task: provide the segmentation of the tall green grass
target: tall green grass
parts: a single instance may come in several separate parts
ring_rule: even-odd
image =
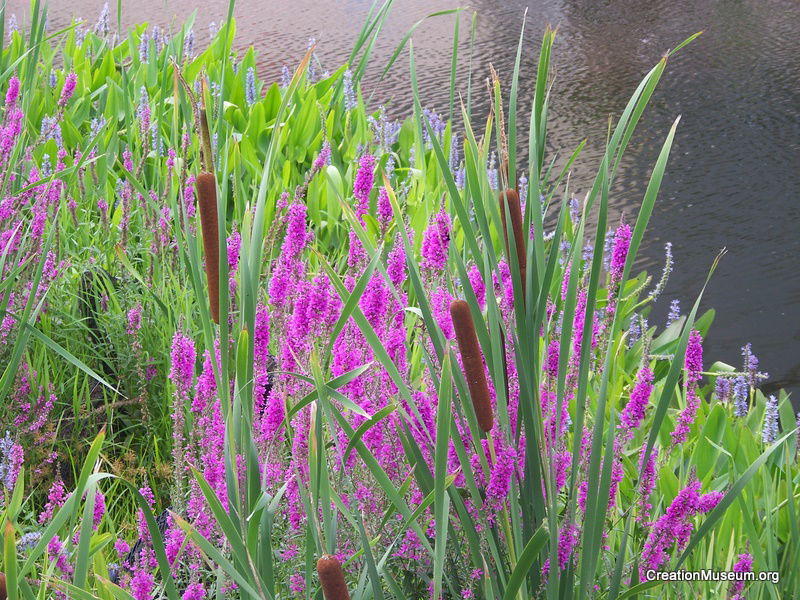
[[[71,262],[61,281],[36,300],[44,263],[35,257],[11,269],[0,285],[0,315],[18,323],[3,356],[0,403],[11,406],[15,379],[24,360],[49,373],[60,400],[58,414],[75,422],[60,444],[70,448],[73,494],[42,529],[41,539],[26,553],[16,552],[16,541],[40,509],[47,479],[22,473],[14,490],[3,490],[4,567],[11,599],[49,598],[56,588],[75,598],[133,598],[107,577],[114,539],[132,532],[140,509],[154,544],[160,598],[181,598],[153,512],[138,488],[148,483],[168,506],[171,390],[166,378],[172,332],[185,329],[207,349],[223,348],[215,376],[225,419],[226,507],[194,464],[191,471],[226,542],[221,546],[205,538],[176,511],[173,518],[205,555],[216,599],[231,580],[240,599],[289,598],[276,523],[285,490],[267,491],[254,436],[254,336],[257,308],[280,246],[273,237],[280,194],[301,184],[324,140],[331,144],[333,163],[309,184],[305,205],[317,239],[306,260],[314,272],[326,273],[343,304],[331,340],[320,340],[303,373],[295,374],[311,390],[289,407],[290,415],[311,406],[309,482],[300,488],[307,518],[303,558],[307,598],[322,598],[313,570],[320,555],[337,551],[342,530],[356,531],[361,547],[346,560],[353,599],[460,597],[468,572],[481,570],[476,596],[488,599],[686,597],[699,593],[691,584],[638,583],[637,569],[647,531],[632,517],[640,472],[637,454],[625,455],[617,510],[607,511],[616,425],[639,363],[652,361],[656,375],[653,409],[636,441],[646,452],[668,447],[675,414],[685,401],[680,375],[691,330],[708,331],[714,312],[698,315],[703,285],[689,314],[657,335],[651,330],[651,357],[642,343],[627,348],[625,330],[634,313],[647,309],[646,274],[632,275],[667,166],[678,118],[668,130],[637,214],[606,343],[596,355],[585,342],[570,375],[571,334],[581,286],[586,290],[585,315],[609,304],[603,262],[610,198],[623,155],[672,55],[694,39],[681,43],[646,74],[612,127],[593,183],[582,201],[579,221],[569,216],[568,173],[583,148],[573,150],[559,173],[546,150],[555,30],[545,30],[538,60],[523,53],[524,27],[520,34],[508,99],[496,79],[492,87],[493,110],[485,123],[474,123],[471,64],[465,101],[456,93],[465,74],[458,72],[460,12],[440,10],[431,17],[455,16],[447,127],[440,140],[424,115],[411,29],[382,69],[399,68],[406,51],[414,107],[392,152],[410,179],[406,191],[378,169],[396,217],[407,217],[411,232],[399,220],[385,237],[374,227],[361,228],[349,201],[358,147],[375,142],[367,122],[372,113],[360,90],[357,109],[345,110],[344,67],[315,82],[307,76],[313,48],[300,62],[286,88],[269,84],[250,107],[245,100],[246,71],[257,64],[252,49],[243,52],[236,71],[229,60],[236,32],[232,12],[210,45],[194,58],[183,55],[191,19],[151,61],[140,61],[137,48],[146,27],[136,27],[117,45],[92,32],[78,45],[76,25],[47,35],[43,7],[34,0],[30,30],[13,34],[0,53],[0,83],[18,73],[27,122],[14,159],[30,144],[35,162],[56,149],[53,140],[38,144],[38,125],[59,99],[46,81],[50,71],[78,73],[79,87],[63,118],[64,143],[81,151],[81,159],[49,177],[63,180],[89,226],[78,227],[64,208],[52,217],[40,256],[52,249]],[[757,570],[782,572],[781,585],[750,584],[747,597],[778,598],[800,594],[800,582],[792,569],[798,558],[798,484],[794,417],[785,394],[780,395],[783,435],[771,446],[759,440],[765,397],[754,391],[754,408],[746,418],[734,419],[729,406],[713,399],[708,384],[689,440],[660,463],[652,515],[661,515],[692,474],[725,497],[713,511],[699,519],[688,545],[670,562],[671,567],[729,569],[748,539]],[[493,440],[480,433],[455,345],[441,331],[418,258],[423,229],[443,198],[453,221],[447,288],[467,301],[496,394],[500,437],[512,447],[524,437],[524,463],[494,524],[472,506],[481,506],[496,458]],[[242,236],[237,298],[229,295],[227,256],[220,252],[220,326],[212,321],[207,294],[202,237],[180,205],[187,176],[200,170],[200,154],[210,155],[217,182],[220,248],[234,227]],[[343,458],[353,454],[385,498],[380,524],[395,520],[415,533],[431,564],[423,580],[410,578],[394,557],[399,541],[343,499]],[[420,448],[408,427],[396,431],[414,480],[392,481],[362,439],[393,412],[412,420],[423,379],[437,391],[438,402],[430,448]],[[562,313],[555,414],[568,404],[574,428],[566,441],[573,454],[569,484],[557,494],[553,458],[546,450],[540,391],[548,338],[557,326],[548,316],[548,300]],[[411,380],[401,375],[358,303],[372,276],[379,274],[395,299],[407,292]],[[523,279],[513,238],[504,244],[501,213],[485,169],[492,148],[508,163],[501,179],[512,187],[523,171],[529,180],[524,216],[527,271]],[[354,428],[348,416],[360,409],[340,391],[373,365],[384,370],[398,390],[391,403]],[[97,317],[109,335],[109,348],[86,342],[88,324],[78,315],[76,290],[84,272],[111,271],[114,280],[92,292],[107,298],[109,311]],[[574,560],[563,572],[557,568],[559,527],[578,513],[578,458],[584,441],[592,448],[586,474],[590,493]],[[357,91],[393,5],[391,0],[374,4],[347,60]],[[351,319],[359,328],[376,361],[337,377],[330,372],[333,340]],[[136,110],[143,85],[149,91],[153,122],[170,148],[181,148],[183,132],[190,133],[189,146],[170,173],[137,129]],[[95,204],[124,179],[143,197],[125,245],[116,234],[122,210],[112,207],[104,229]],[[350,291],[345,283],[343,243],[353,229],[371,260]],[[395,289],[387,273],[384,250],[396,233],[407,254],[408,290]],[[126,363],[125,313],[137,302],[146,306],[141,352]],[[167,207],[175,218],[168,228],[176,247],[152,254],[148,220]],[[64,582],[47,556],[47,544],[55,534],[66,544],[75,573]],[[506,263],[510,272],[515,307],[503,315],[492,278]],[[115,499],[103,526],[93,531],[94,492],[101,487]],[[519,374],[519,422],[511,423],[506,382],[510,362]],[[465,187],[460,189],[447,158],[455,139],[463,140]],[[8,294],[22,278],[31,284],[29,299],[19,315],[8,308]],[[209,154],[194,126],[202,104],[215,145]],[[467,272],[475,264],[486,287],[486,309],[482,311]],[[139,388],[125,382],[148,361],[160,374]],[[139,475],[122,463],[128,450],[154,470]],[[525,134],[517,116],[530,106],[526,158],[517,150]],[[536,77],[533,98],[519,98],[520,77]],[[87,138],[92,110],[106,117],[106,125]],[[724,597],[725,584],[709,584],[703,597]],[[593,248],[584,273],[579,270],[584,243]],[[123,164],[121,148],[133,148],[132,171]],[[24,188],[21,178],[3,183],[17,195]],[[581,339],[592,339],[592,319],[585,319]],[[567,378],[575,376],[576,395],[568,399]],[[127,400],[151,415],[144,424]],[[707,375],[734,371],[716,362]],[[421,491],[422,502],[412,501],[411,485]],[[570,242],[566,257],[558,243]],[[709,256],[709,278],[717,262]],[[15,233],[27,239],[26,225]]]

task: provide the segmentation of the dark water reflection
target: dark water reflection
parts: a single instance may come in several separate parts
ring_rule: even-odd
[[[663,323],[670,299],[679,297],[685,310],[690,307],[718,250],[729,249],[710,285],[702,305],[718,310],[707,344],[707,357],[740,364],[739,348],[749,340],[771,378],[768,390],[782,386],[800,392],[800,288],[799,255],[800,121],[800,4],[794,0],[653,0],[646,2],[601,0],[471,1],[479,16],[473,65],[477,76],[473,99],[478,114],[487,112],[483,82],[490,61],[506,82],[510,79],[523,12],[529,8],[519,97],[530,103],[538,41],[547,23],[560,27],[553,56],[557,73],[551,107],[550,151],[567,154],[585,137],[588,141],[579,166],[573,170],[571,188],[579,195],[584,194],[598,165],[609,115],[618,115],[640,79],[666,50],[700,29],[706,33],[670,60],[658,90],[631,144],[612,193],[612,223],[622,213],[635,216],[653,163],[674,117],[682,115],[665,181],[641,253],[640,266],[658,274],[665,242],[672,241],[677,264],[665,294],[651,315],[651,322]],[[260,53],[260,78],[277,78],[283,64],[296,65],[311,37],[317,38],[320,60],[331,69],[344,60],[371,4],[368,0],[317,1],[239,0],[236,7],[238,45],[254,44]],[[455,7],[455,2],[398,0],[376,51],[367,88],[397,116],[410,113],[407,59],[403,58],[381,83],[375,75],[409,27],[432,10]],[[454,18],[442,17],[425,22],[413,36],[423,103],[439,111],[446,111]],[[163,26],[180,21],[195,9],[199,0],[180,0],[167,3],[124,3],[123,25],[147,20]],[[91,0],[50,2],[53,26],[65,25],[73,15],[94,21],[102,3]],[[228,3],[204,2],[195,22],[199,40],[205,37],[209,22],[223,20]],[[27,0],[11,0],[8,8],[22,19],[27,12]],[[461,20],[462,41],[468,40],[469,21],[466,15]],[[460,72],[465,74],[467,45],[463,43]],[[465,76],[459,89],[466,94]]]

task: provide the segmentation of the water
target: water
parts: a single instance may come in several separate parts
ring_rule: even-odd
[[[800,32],[800,4],[794,0],[653,0],[645,3],[605,0],[543,0],[539,2],[475,0],[461,18],[460,92],[466,96],[467,46],[471,9],[478,11],[474,67],[473,101],[476,114],[485,114],[488,102],[483,83],[491,61],[506,86],[510,80],[524,10],[528,11],[519,97],[526,106],[530,102],[539,40],[546,25],[559,26],[554,52],[555,78],[550,115],[550,151],[566,155],[585,137],[588,144],[571,176],[571,188],[581,197],[585,193],[599,164],[609,115],[618,116],[636,85],[665,52],[696,31],[705,31],[701,37],[670,60],[659,87],[628,150],[611,195],[611,223],[624,214],[634,219],[652,166],[672,121],[682,115],[668,168],[637,265],[659,276],[665,242],[672,241],[676,265],[666,291],[654,308],[649,322],[663,324],[671,298],[679,298],[685,311],[690,308],[717,253],[724,247],[728,250],[710,284],[700,310],[713,307],[718,311],[706,344],[706,357],[740,365],[740,347],[749,340],[770,376],[765,392],[784,387],[798,397],[800,390],[800,237],[798,192],[800,188]],[[366,0],[240,0],[235,7],[237,46],[256,45],[261,79],[278,79],[282,65],[296,66],[312,36],[317,40],[319,57],[325,67],[336,68],[347,56],[372,2]],[[396,117],[410,113],[408,62],[405,52],[387,77],[379,82],[379,72],[408,28],[431,11],[454,7],[456,3],[421,0],[397,0],[374,54],[365,88]],[[414,45],[423,104],[446,112],[454,16],[429,19],[415,31]],[[179,0],[167,3],[123,3],[122,26],[145,21],[167,27],[180,22],[196,8],[198,0]],[[94,0],[51,1],[51,29],[68,24],[73,15],[94,22],[103,4]],[[206,39],[209,23],[225,19],[227,2],[207,2],[195,21],[198,41]],[[24,22],[28,9],[27,0],[11,0],[7,10]],[[527,110],[520,121],[527,124]]]

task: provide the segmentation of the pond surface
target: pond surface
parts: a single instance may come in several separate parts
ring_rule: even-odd
[[[652,166],[671,123],[682,115],[664,183],[641,251],[640,266],[659,276],[665,242],[672,241],[676,264],[665,293],[654,308],[649,322],[663,324],[670,300],[677,297],[688,313],[715,256],[724,247],[728,250],[710,284],[701,306],[718,311],[706,344],[706,357],[740,365],[740,347],[748,340],[770,376],[765,391],[784,387],[800,397],[800,202],[800,3],[795,0],[651,0],[647,2],[599,0],[465,0],[471,8],[461,18],[460,92],[466,94],[469,19],[473,8],[478,14],[475,52],[473,100],[477,115],[485,115],[488,103],[483,83],[491,61],[505,84],[510,81],[523,14],[528,9],[520,92],[523,105],[530,104],[539,40],[546,25],[559,26],[554,52],[555,79],[550,116],[550,150],[564,156],[586,137],[587,145],[571,180],[571,188],[580,198],[587,191],[600,160],[609,115],[618,116],[638,82],[666,51],[699,30],[705,34],[669,61],[659,88],[630,146],[612,192],[610,222],[615,223],[622,214],[635,219]],[[345,59],[372,3],[367,0],[238,0],[235,10],[238,46],[255,45],[260,56],[259,78],[278,78],[282,65],[296,66],[313,36],[324,67],[334,69]],[[365,88],[396,117],[411,112],[407,53],[382,82],[377,75],[406,31],[429,12],[457,6],[457,1],[397,0],[374,54]],[[414,42],[423,105],[446,112],[454,16],[430,18],[415,31]],[[123,2],[122,26],[145,21],[168,28],[190,15],[200,0],[178,0],[167,2]],[[68,24],[74,15],[94,23],[103,3],[94,0],[50,1],[51,28]],[[199,40],[206,38],[209,22],[224,20],[228,2],[203,2],[194,26]],[[28,0],[10,0],[7,13],[16,13],[21,23],[27,20]],[[116,3],[112,1],[111,18],[116,21]]]

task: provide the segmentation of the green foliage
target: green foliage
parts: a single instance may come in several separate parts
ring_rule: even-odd
[[[782,435],[771,445],[760,438],[766,398],[752,390],[752,411],[741,419],[706,386],[687,440],[671,449],[670,432],[686,403],[685,356],[692,329],[705,336],[715,313],[699,314],[702,287],[689,314],[658,333],[653,328],[629,347],[627,329],[652,303],[647,275],[632,272],[664,176],[678,121],[670,128],[650,177],[615,291],[602,269],[610,198],[621,159],[672,55],[694,38],[679,45],[647,73],[612,129],[595,179],[576,216],[570,216],[568,171],[581,154],[578,146],[558,173],[546,152],[554,30],[544,31],[532,99],[518,98],[519,80],[535,62],[524,54],[522,29],[507,101],[493,81],[493,110],[481,131],[471,119],[472,72],[465,104],[456,105],[458,43],[454,42],[447,125],[439,137],[423,109],[410,29],[384,68],[384,76],[407,48],[414,109],[389,147],[381,148],[377,170],[396,218],[386,229],[369,214],[362,225],[350,204],[360,148],[381,145],[373,125],[382,112],[367,107],[358,87],[393,2],[374,5],[346,65],[317,80],[308,73],[316,57],[311,48],[285,85],[258,81],[256,100],[248,101],[248,71],[257,65],[253,48],[230,60],[235,32],[231,1],[227,21],[206,49],[194,57],[184,52],[193,17],[160,48],[150,39],[139,56],[147,26],[137,26],[118,42],[78,25],[46,35],[43,10],[35,0],[29,32],[0,33],[0,89],[16,74],[21,81],[20,104],[26,118],[0,189],[16,196],[60,181],[73,207],[55,210],[40,241],[27,222],[4,228],[37,253],[12,267],[10,252],[0,253],[0,319],[14,323],[8,343],[0,351],[0,423],[15,418],[14,391],[25,365],[59,399],[48,434],[25,440],[42,455],[59,452],[59,464],[22,471],[13,489],[2,488],[3,567],[12,600],[50,597],[56,588],[74,598],[133,598],[108,577],[115,541],[144,526],[153,542],[159,597],[177,600],[184,582],[172,577],[164,537],[141,487],[154,489],[158,506],[168,507],[174,480],[170,456],[174,391],[168,379],[171,336],[179,329],[221,353],[213,368],[225,423],[226,498],[220,498],[196,464],[191,471],[225,543],[207,539],[175,509],[171,519],[203,553],[206,579],[219,599],[232,581],[239,587],[235,597],[264,600],[290,597],[275,524],[289,482],[275,493],[266,489],[253,430],[256,313],[280,250],[282,194],[301,189],[314,242],[307,261],[310,273],[325,273],[341,300],[341,315],[297,377],[310,391],[287,408],[284,424],[290,433],[294,415],[310,411],[308,481],[298,488],[306,513],[304,553],[305,598],[322,598],[313,569],[319,555],[337,551],[342,530],[356,531],[361,548],[345,559],[355,600],[399,598],[459,597],[463,589],[485,599],[675,597],[725,597],[728,584],[639,584],[638,569],[650,525],[634,518],[644,466],[654,448],[661,448],[652,512],[655,521],[696,475],[704,490],[724,493],[716,508],[693,521],[694,533],[668,564],[672,568],[729,570],[745,550],[754,556],[754,571],[780,571],[781,584],[751,583],[747,598],[788,598],[800,595],[800,580],[792,567],[800,560],[800,478],[795,417],[785,392],[778,397]],[[481,434],[454,342],[448,339],[430,299],[431,285],[418,260],[424,231],[441,206],[453,220],[448,272],[442,277],[443,288],[467,301],[496,397],[497,436]],[[242,239],[234,294],[224,251],[219,257],[221,325],[213,323],[208,302],[202,240],[185,200],[202,162],[197,122],[201,105],[208,116],[217,186],[220,248],[235,229]],[[421,422],[414,394],[425,389],[439,398],[427,448],[420,445],[407,425],[397,433],[410,476],[399,483],[386,472],[364,441],[369,431],[397,415]],[[377,276],[394,298],[407,297],[409,377],[401,373],[361,307],[363,292]],[[501,188],[527,174],[529,182],[524,212],[525,258],[503,240],[502,216],[485,167],[493,148],[508,161]],[[567,406],[573,427],[562,441],[571,454],[569,482],[560,491],[541,406],[548,338],[560,340],[553,390],[557,416]],[[625,476],[611,493],[619,418],[642,365],[654,370],[653,407],[619,459]],[[502,508],[490,519],[482,509],[501,443],[525,453]],[[397,390],[385,407],[370,413],[341,391],[372,367],[382,369]],[[336,376],[330,371],[334,342],[349,323],[356,323],[375,361]],[[340,469],[352,458],[381,490],[383,515],[369,515],[348,500]],[[56,471],[73,492],[44,525],[32,549],[17,550],[17,540],[33,525]],[[422,578],[395,559],[400,540],[388,534],[390,520],[416,536],[431,565]],[[384,248],[401,243],[407,257],[408,289],[397,289],[388,275]],[[351,285],[345,279],[349,233],[354,232],[371,259]],[[565,569],[559,569],[559,532],[581,514],[580,542]],[[573,346],[573,334],[592,340],[594,319],[575,320],[580,311],[607,315],[601,347]],[[527,165],[519,153],[519,103],[530,102]],[[67,578],[46,548],[55,535],[63,542],[73,572]],[[113,500],[100,527],[92,522],[99,489]],[[62,140],[46,139],[41,119],[58,114]],[[590,448],[585,465],[588,500],[579,508],[581,447]],[[509,363],[517,374],[519,416],[510,414]],[[65,107],[58,102],[68,72],[77,74],[77,89]],[[42,283],[46,257],[51,250],[60,266],[58,279]],[[463,144],[463,187],[449,161],[456,143]],[[19,280],[30,284],[25,302],[15,306],[8,296]],[[735,368],[715,362],[704,374],[710,382]],[[474,266],[485,288],[485,309],[469,274]],[[332,160],[319,171],[313,163],[326,143]],[[143,324],[131,334],[130,310],[142,308]],[[63,163],[49,174],[28,175],[48,161]],[[358,103],[348,108],[347,77],[352,77]],[[460,10],[433,12],[430,17],[454,16],[458,41]],[[141,127],[143,105],[153,126]],[[504,308],[504,295],[522,299]]]

